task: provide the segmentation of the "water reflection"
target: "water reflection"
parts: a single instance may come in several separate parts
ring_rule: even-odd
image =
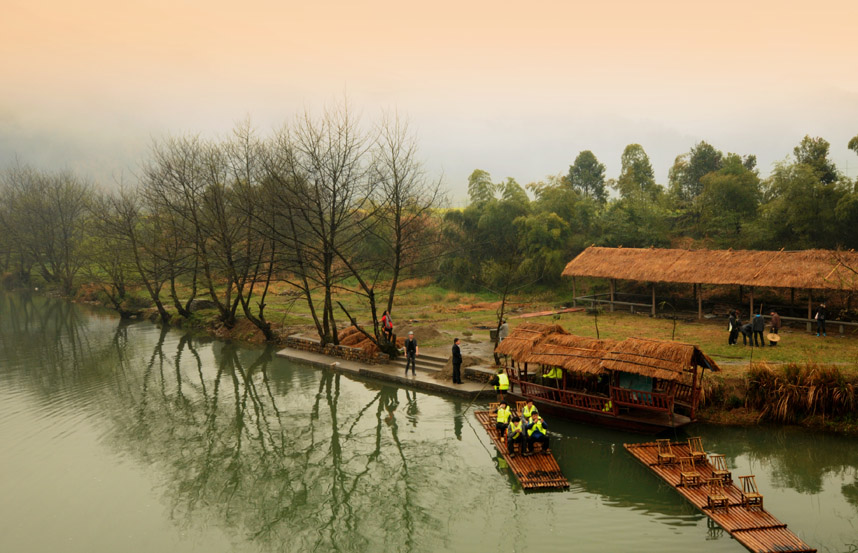
[[[530,528],[547,520],[573,528],[602,540],[595,528],[647,527],[650,520],[689,541],[678,541],[678,551],[702,541],[731,551],[730,538],[625,452],[621,443],[646,438],[552,420],[552,447],[573,488],[566,494],[525,494],[470,414],[461,415],[469,403],[371,382],[357,383],[336,372],[295,368],[275,357],[273,348],[249,349],[83,311],[71,303],[0,293],[0,380],[7,387],[20,387],[54,405],[70,403],[98,414],[103,426],[103,440],[113,450],[147,465],[174,522],[182,528],[216,525],[255,549],[297,551],[431,550],[436,549],[480,550],[514,543],[519,550],[534,542]],[[732,465],[765,472],[772,486],[798,494],[831,497],[831,482],[838,482],[834,495],[851,510],[838,527],[843,534],[858,511],[858,481],[855,440],[785,429],[698,427],[708,448],[726,455]],[[521,522],[510,528],[507,518],[493,517],[493,506],[501,503]],[[593,515],[592,497],[607,511]],[[548,549],[553,543],[549,534],[539,538]],[[833,546],[842,549],[844,541],[833,538]],[[786,518],[791,527],[800,520]]]

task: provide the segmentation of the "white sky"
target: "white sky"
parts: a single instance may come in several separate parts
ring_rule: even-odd
[[[604,0],[596,5],[540,0],[524,3],[440,0],[421,4],[389,0],[355,2],[177,1],[0,1],[0,166],[15,158],[45,168],[70,168],[103,184],[132,176],[154,137],[191,132],[223,134],[248,115],[263,133],[280,126],[306,107],[315,110],[346,95],[370,123],[382,109],[397,109],[408,116],[418,133],[425,160],[432,173],[443,174],[457,206],[464,202],[467,176],[475,167],[489,171],[496,181],[511,176],[523,184],[566,171],[580,150],[591,149],[608,168],[608,177],[617,177],[622,149],[629,143],[641,143],[652,159],[658,180],[664,184],[674,158],[702,139],[725,151],[757,155],[762,174],[767,174],[773,162],[788,156],[806,133],[832,142],[832,159],[853,178],[858,174],[858,158],[845,145],[858,131],[858,77],[854,48],[858,1],[822,0],[815,2],[726,0],[715,4],[668,0]]]

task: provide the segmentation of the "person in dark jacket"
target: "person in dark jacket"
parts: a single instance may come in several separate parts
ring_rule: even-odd
[[[459,345],[459,338],[455,338],[452,348],[453,384],[462,384],[460,371],[462,363],[462,358],[461,351]]]
[[[404,347],[406,356],[406,362],[405,373],[407,377],[410,364],[413,377],[416,376],[416,356],[418,355],[419,349],[413,331],[410,331],[407,338],[404,343]]]
[[[728,330],[729,330],[728,345],[735,345],[737,342],[738,335],[740,331],[741,323],[738,316],[738,312],[736,310],[732,310],[729,315]]]
[[[821,303],[818,308],[815,317],[817,325],[817,337],[819,337],[821,332],[823,336],[827,336],[826,331],[825,324],[827,313],[826,307],[825,303]]]
[[[743,345],[748,345],[749,341],[753,346],[752,337],[752,323],[746,323],[740,327],[743,339]]]
[[[753,329],[753,345],[756,347],[765,346],[764,336],[763,335],[765,327],[765,323],[764,319],[761,314],[756,314],[753,319],[752,325]]]

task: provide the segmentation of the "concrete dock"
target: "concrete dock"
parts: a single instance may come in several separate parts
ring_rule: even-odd
[[[277,352],[277,356],[298,363],[320,368],[327,368],[355,375],[364,378],[384,381],[433,393],[453,395],[469,399],[473,399],[481,395],[487,400],[495,397],[495,392],[491,387],[480,382],[464,380],[462,384],[454,385],[451,381],[435,379],[436,370],[427,370],[418,362],[416,374],[405,376],[403,366],[395,363],[372,365],[328,356],[323,354],[290,348],[285,348]],[[464,376],[476,371],[485,372],[491,369],[484,367],[469,367],[463,370]]]

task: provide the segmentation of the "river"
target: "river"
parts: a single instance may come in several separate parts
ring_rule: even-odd
[[[140,322],[128,323],[111,314],[40,296],[0,293],[0,552],[248,552],[293,551],[614,552],[743,552],[744,548],[631,457],[621,445],[647,437],[549,419],[553,450],[572,488],[565,492],[523,493],[471,413],[461,416],[467,402],[293,364],[276,357],[274,348],[250,349]],[[734,475],[755,473],[768,509],[806,542],[824,552],[858,552],[858,440],[780,427],[737,428],[697,425],[687,431],[702,438],[707,450],[725,454]]]

